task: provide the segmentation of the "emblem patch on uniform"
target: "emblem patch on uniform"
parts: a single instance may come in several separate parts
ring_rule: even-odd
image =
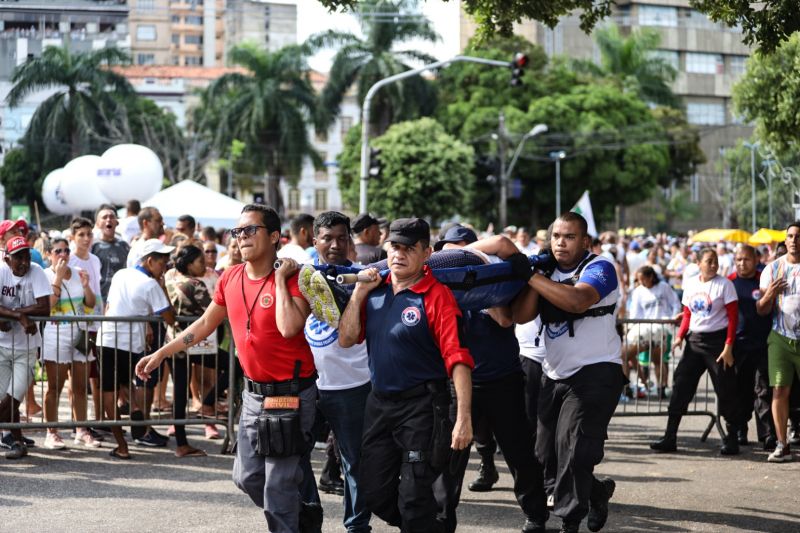
[[[268,294],[265,294],[261,297],[260,302],[260,306],[265,309],[269,308],[273,305],[274,301],[274,299],[272,295]]]
[[[756,289],[752,291],[752,296],[753,300],[757,301],[762,297],[762,293],[760,289]]]
[[[407,326],[411,327],[417,325],[420,321],[421,317],[421,313],[419,309],[411,306],[406,308],[402,311],[401,318],[402,323]]]

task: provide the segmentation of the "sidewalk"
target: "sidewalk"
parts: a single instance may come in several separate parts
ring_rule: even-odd
[[[135,459],[127,463],[108,458],[109,443],[99,450],[86,450],[70,444],[66,451],[53,451],[40,448],[45,433],[28,433],[39,445],[22,461],[0,460],[0,530],[17,532],[64,531],[99,532],[117,531],[158,532],[187,531],[195,532],[266,531],[262,514],[230,481],[232,457],[218,455],[219,443],[201,439],[201,427],[189,427],[190,442],[211,454],[204,458],[176,459],[171,449],[155,449],[130,446]],[[651,454],[646,444],[661,433],[665,418],[613,418],[605,459],[598,469],[598,475],[610,475],[618,482],[605,531],[797,532],[800,528],[800,455],[794,463],[779,465],[766,463],[766,452],[748,446],[738,458],[723,458],[717,455],[719,439],[714,431],[706,444],[698,441],[708,419],[696,417],[686,419],[679,435],[679,453],[667,455]],[[459,511],[460,533],[518,532],[524,520],[511,491],[511,480],[499,456],[502,477],[494,492],[480,494],[465,492]],[[326,517],[324,532],[341,532],[341,498],[322,494]],[[374,531],[381,533],[395,530],[374,519]],[[316,450],[313,457],[315,470],[318,474],[324,455]],[[475,476],[477,456],[474,452],[466,482]],[[551,518],[548,531],[557,532],[561,522]]]

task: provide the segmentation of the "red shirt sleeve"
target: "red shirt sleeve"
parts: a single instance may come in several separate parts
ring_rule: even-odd
[[[430,331],[443,357],[448,375],[452,377],[452,369],[457,364],[465,364],[472,370],[474,366],[473,359],[467,348],[462,345],[459,336],[459,327],[458,323],[462,316],[461,312],[450,290],[441,284],[435,283],[425,295],[424,304]]]
[[[738,301],[733,301],[725,305],[728,319],[727,335],[725,343],[728,345],[733,345],[735,338],[738,325]]]
[[[683,314],[681,322],[677,336],[681,339],[685,338],[685,336],[688,331],[691,318],[691,311],[687,306],[683,306]]]
[[[219,279],[216,286],[213,298],[213,301],[218,305],[222,306],[226,306],[225,297],[224,291],[227,284],[235,267],[227,268]]]

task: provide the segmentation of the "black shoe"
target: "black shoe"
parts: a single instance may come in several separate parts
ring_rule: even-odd
[[[650,444],[651,450],[662,453],[668,453],[677,451],[677,446],[676,437],[674,436],[665,435],[665,436],[658,440]]]
[[[732,432],[726,436],[720,449],[720,454],[724,456],[728,456],[737,455],[740,453],[739,440],[736,434]]]
[[[769,436],[764,440],[763,445],[763,450],[768,451],[773,451],[777,445],[777,441],[776,437],[772,436]]]
[[[558,533],[579,533],[580,521],[571,521],[563,520],[561,528]]]
[[[299,517],[299,531],[302,533],[322,533],[323,515],[323,510],[321,504],[302,502]]]
[[[522,528],[522,533],[546,533],[546,527],[545,525],[546,521],[535,520],[528,518]]]
[[[750,445],[750,441],[748,439],[748,433],[746,427],[745,429],[737,431],[737,435],[738,443],[741,446],[745,446]]]
[[[344,484],[342,479],[325,480],[320,477],[319,484],[319,489],[326,493],[331,494],[340,495],[344,495]]]
[[[482,461],[479,467],[478,476],[475,480],[469,483],[468,488],[471,492],[487,492],[492,490],[493,485],[499,481],[499,475],[494,464],[491,462],[484,462]]]
[[[23,458],[28,455],[27,446],[19,442],[14,442],[11,446],[9,451],[5,455],[6,459],[14,460]]]
[[[590,506],[587,521],[587,526],[590,531],[595,532],[599,531],[605,526],[608,516],[608,503],[614,493],[616,485],[614,479],[606,478],[599,481],[599,485],[596,485],[590,497]]]

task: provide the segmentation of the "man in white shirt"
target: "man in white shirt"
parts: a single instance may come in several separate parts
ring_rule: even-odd
[[[525,227],[521,227],[517,230],[515,243],[520,252],[528,256],[535,255],[539,252],[539,246],[531,240],[531,235]]]
[[[33,380],[37,350],[42,344],[38,324],[30,320],[29,316],[50,316],[49,297],[52,293],[49,281],[40,266],[31,263],[30,249],[25,237],[15,236],[6,243],[4,262],[0,268],[0,420],[20,423],[19,406]],[[6,458],[17,459],[28,454],[20,429],[12,429],[13,442]]]
[[[126,205],[126,215],[120,222],[120,231],[124,240],[130,244],[140,231],[138,216],[141,210],[141,206],[138,200],[133,199],[128,201]]]
[[[312,262],[312,258],[306,250],[313,245],[312,235],[313,236],[312,230],[314,223],[314,219],[311,215],[305,214],[301,214],[294,217],[290,223],[290,229],[291,241],[280,248],[277,253],[277,258],[289,258],[293,259],[299,264],[307,264]]]
[[[132,268],[136,267],[143,255],[142,250],[147,240],[158,239],[164,234],[164,225],[163,218],[158,209],[154,207],[145,207],[140,212],[138,218],[138,222],[141,232],[140,238],[131,244],[131,248],[127,260],[127,267]]]
[[[588,514],[587,525],[591,531],[599,531],[607,520],[609,500],[616,486],[612,479],[597,480],[592,471],[601,460],[608,424],[616,406],[623,383],[621,364],[621,342],[616,330],[614,312],[619,293],[618,280],[614,267],[607,259],[590,255],[588,251],[591,243],[585,219],[576,213],[568,212],[560,216],[553,225],[551,244],[556,263],[544,273],[534,273],[524,292],[511,304],[515,323],[525,323],[538,316],[542,319],[546,351],[542,367],[545,375],[539,397],[536,451],[541,463],[556,463],[554,514],[562,519],[562,533],[577,533],[581,519]]]

